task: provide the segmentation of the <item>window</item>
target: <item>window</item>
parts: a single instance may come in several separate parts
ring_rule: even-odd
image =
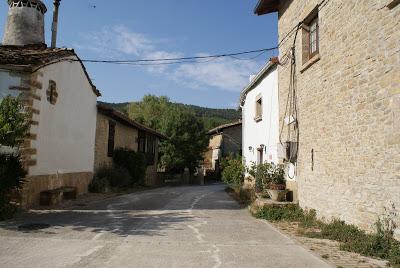
[[[56,105],[55,104],[57,100],[58,95],[57,91],[56,82],[52,80],[50,80],[49,83],[49,87],[47,91],[46,90],[47,99],[52,105]]]
[[[149,165],[154,165],[155,161],[156,149],[156,139],[154,136],[147,134],[144,132],[140,131],[138,137],[138,152],[142,152],[145,156],[146,164]]]
[[[146,157],[146,161],[147,165],[154,165],[155,161],[156,144],[156,140],[154,136],[147,136],[147,140]]]
[[[318,11],[318,7],[311,12],[311,13],[304,21],[302,28],[302,36],[303,34],[302,43],[302,57],[303,65],[307,63],[315,56],[319,54],[319,28]]]
[[[138,139],[138,152],[140,152],[145,153],[146,149],[146,137],[144,132],[139,132]]]
[[[256,98],[255,109],[255,120],[258,121],[262,120],[262,98],[263,97],[259,96]]]
[[[108,150],[107,155],[108,157],[112,157],[114,152],[115,138],[115,129],[116,123],[113,121],[109,121],[108,145]]]
[[[310,26],[309,41],[309,45],[310,49],[309,50],[310,58],[317,54],[318,52],[318,16],[311,21]]]

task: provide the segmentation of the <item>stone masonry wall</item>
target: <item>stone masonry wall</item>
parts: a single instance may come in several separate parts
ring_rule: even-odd
[[[109,120],[113,120],[112,119],[102,114],[98,113],[97,116],[96,139],[95,148],[95,171],[102,167],[112,165],[112,157],[107,156],[108,148],[108,142]],[[124,125],[116,121],[114,149],[121,148],[127,148],[131,150],[138,151],[138,145],[137,141],[138,135],[138,130],[134,128]],[[161,184],[158,177],[157,169],[157,165],[159,145],[159,140],[157,137],[156,142],[156,147],[155,164],[147,167],[145,180],[145,184],[149,186],[157,185]]]
[[[112,157],[107,156],[108,148],[109,120],[113,120],[112,119],[102,114],[98,113],[97,116],[96,139],[95,148],[95,170],[103,166],[108,166],[112,164]],[[124,125],[116,121],[114,148],[127,148],[136,151],[138,146],[137,141],[138,133],[137,129],[132,128]]]
[[[227,156],[232,153],[237,154],[239,154],[241,149],[242,149],[242,126],[240,125],[238,126],[230,127],[223,130],[223,156]]]
[[[319,8],[319,30],[320,36],[319,59],[306,69],[302,70],[302,30],[298,32],[295,48],[297,64],[296,68],[299,132],[299,153],[297,167],[297,180],[300,206],[316,209],[319,217],[327,219],[337,217],[371,231],[379,215],[384,214],[384,207],[393,202],[400,216],[400,30],[400,5],[390,8],[386,6],[391,0],[326,0]],[[280,6],[279,17],[279,40],[283,39],[286,34],[309,14],[321,0],[289,0]],[[283,121],[290,76],[290,63],[279,66],[279,83],[280,125]],[[281,46],[279,50],[280,58],[288,52],[293,43],[295,34],[291,34]],[[312,170],[312,150],[314,150],[314,165]],[[286,129],[283,133],[284,142]]]

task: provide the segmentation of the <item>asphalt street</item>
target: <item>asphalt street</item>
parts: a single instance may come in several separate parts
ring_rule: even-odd
[[[0,267],[133,267],[309,267],[332,267],[323,260],[278,231],[267,222],[253,218],[246,208],[241,207],[224,191],[225,186],[221,184],[203,186],[166,187],[112,198],[60,210],[34,210],[20,216],[16,219],[0,223]],[[35,224],[44,229],[34,230],[17,228],[28,224]]]

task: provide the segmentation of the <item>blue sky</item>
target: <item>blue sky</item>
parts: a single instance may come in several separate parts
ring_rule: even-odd
[[[110,60],[198,56],[252,50],[273,47],[277,44],[277,15],[257,16],[252,13],[257,0],[149,0],[62,0],[60,9],[58,46],[74,48],[82,59],[105,59]],[[215,108],[232,108],[237,105],[240,91],[247,83],[250,75],[257,72],[274,53],[269,51],[254,60],[248,61],[225,58],[202,63],[192,64],[188,63],[170,66],[127,66],[86,63],[87,68],[94,82],[104,95],[99,100],[111,102],[122,102],[140,100],[144,94],[166,95],[173,101]],[[49,12],[46,15],[46,43],[50,42],[52,10],[52,0],[44,0]],[[5,0],[0,2],[0,24],[4,27],[8,8]],[[255,55],[240,56],[244,58],[248,58]]]

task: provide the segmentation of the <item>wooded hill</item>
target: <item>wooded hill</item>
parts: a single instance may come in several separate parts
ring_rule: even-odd
[[[203,107],[198,106],[194,105],[190,105],[179,103],[174,103],[174,105],[186,107],[194,112],[198,118],[202,120],[204,124],[206,129],[209,130],[215,127],[226,123],[235,121],[241,118],[241,113],[239,110],[231,109],[219,109]],[[130,103],[129,102],[119,103],[111,103],[99,102],[108,105],[126,114],[127,114],[127,108]]]

